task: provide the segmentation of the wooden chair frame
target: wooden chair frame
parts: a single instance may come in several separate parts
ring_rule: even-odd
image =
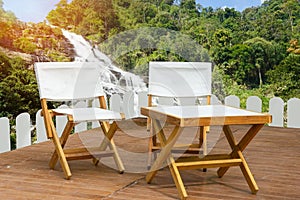
[[[75,121],[73,115],[68,113],[59,112],[55,109],[49,109],[47,103],[48,101],[52,101],[54,100],[41,97],[40,101],[41,101],[42,112],[41,113],[44,119],[47,137],[52,140],[54,144],[55,150],[50,160],[49,165],[51,169],[54,169],[58,161],[60,164],[64,173],[66,179],[70,179],[72,175],[68,161],[72,160],[93,159],[94,166],[99,163],[100,158],[104,157],[113,156],[119,172],[122,173],[125,171],[124,167],[114,142],[113,137],[118,127],[116,121],[113,121],[110,125],[109,121],[114,119],[108,119],[98,118],[91,120],[86,121],[99,121],[102,130],[105,137],[104,136],[103,142],[99,141],[99,146],[95,147],[84,148],[64,148],[75,125],[81,122],[77,120]],[[63,131],[61,137],[59,137],[54,123],[54,116],[65,115],[67,116],[67,123]],[[90,108],[93,109],[99,109],[96,111],[102,111],[103,109],[107,109],[106,101],[104,96],[99,96],[94,99],[98,99],[100,104],[99,108]],[[125,118],[124,114],[118,113],[121,120]],[[64,65],[68,65],[72,66],[71,62]],[[111,150],[106,150],[108,146]],[[112,110],[107,112],[113,112]],[[92,149],[92,153],[90,152]]]

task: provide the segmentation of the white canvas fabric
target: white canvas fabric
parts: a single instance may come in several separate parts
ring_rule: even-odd
[[[224,117],[245,116],[264,116],[264,114],[262,113],[247,110],[221,105],[206,105],[202,106],[170,106],[156,107],[152,107],[151,110],[152,110],[172,116],[179,118],[188,118],[190,119],[195,118]]]
[[[123,119],[122,118],[119,112],[116,112],[104,109],[98,108],[94,108],[90,107],[92,108],[79,108],[67,109],[69,108],[63,109],[53,109],[54,112],[62,114],[72,115],[73,117],[74,122],[94,121],[98,120],[100,121],[119,120]]]
[[[38,82],[39,91],[41,100],[43,98],[50,100],[61,100],[86,99],[104,95],[104,92],[101,83],[100,79],[101,75],[101,66],[95,62],[36,62],[35,65],[35,70]]]
[[[207,62],[149,62],[149,94],[156,96],[181,97],[189,97],[204,96],[211,95],[211,75],[212,67],[211,63]]]
[[[87,99],[105,95],[102,87],[100,78],[101,76],[101,67],[94,62],[44,62],[44,63],[35,63],[35,70],[38,82],[39,90],[41,99],[44,98],[48,100],[59,101],[83,99]],[[63,108],[61,109],[53,109],[54,112],[62,114],[72,115],[75,122],[101,120],[122,120],[120,113],[100,108]]]

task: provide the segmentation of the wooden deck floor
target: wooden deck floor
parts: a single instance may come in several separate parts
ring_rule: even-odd
[[[126,170],[125,174],[119,174],[109,166],[114,166],[111,158],[104,159],[102,163],[95,167],[90,160],[70,162],[73,175],[71,180],[65,180],[58,164],[55,170],[48,169],[48,162],[54,145],[50,142],[45,142],[6,153],[0,154],[0,197],[7,200],[12,199],[86,199],[124,200],[133,199],[162,199],[167,200],[178,199],[177,191],[167,167],[159,171],[150,185],[145,182],[147,151],[147,135],[144,124],[139,121],[138,125],[132,122],[120,124],[121,129],[116,133],[115,141],[120,150],[121,156],[124,162]],[[239,168],[233,166],[223,178],[217,178],[216,169],[210,169],[206,172],[195,170],[182,171],[183,179],[190,199],[203,199],[207,200],[218,199],[270,199],[287,200],[300,198],[300,129],[290,129],[269,127],[265,126],[258,134],[244,152],[247,161],[260,189],[256,195],[251,194],[250,190]],[[212,128],[209,137],[211,147],[217,141],[211,152],[229,152],[229,147],[223,135],[218,134],[219,128]],[[82,142],[86,144],[96,142],[95,129],[81,134],[73,134],[70,144],[78,144]],[[247,130],[248,126],[233,126],[234,135],[240,136]]]

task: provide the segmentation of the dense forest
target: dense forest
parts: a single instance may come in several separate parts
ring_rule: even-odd
[[[74,0],[68,4],[66,0],[61,0],[56,9],[51,11],[46,18],[52,24],[73,31],[86,37],[95,43],[121,67],[126,70],[131,71],[143,76],[148,76],[148,61],[204,61],[211,60],[214,64],[214,91],[221,99],[220,83],[226,94],[234,94],[242,98],[251,95],[259,95],[262,99],[278,96],[286,100],[292,97],[300,97],[300,51],[298,41],[300,41],[300,5],[299,0],[273,0],[265,1],[261,6],[248,8],[241,12],[231,8],[219,9],[206,8],[192,0],[95,0],[84,1]]]
[[[203,7],[194,0],[73,0],[69,3],[65,0],[60,0],[55,9],[48,13],[47,21],[38,24],[21,22],[10,12],[3,10],[3,2],[0,0],[0,108],[0,116],[9,116],[14,117],[25,110],[34,114],[39,107],[38,97],[35,79],[31,67],[34,61],[72,61],[74,54],[72,47],[64,37],[60,28],[68,30],[84,36],[105,53],[119,66],[125,70],[133,72],[142,76],[148,76],[148,61],[211,61],[214,65],[214,93],[222,99],[226,95],[232,94],[240,97],[244,101],[249,95],[256,95],[262,98],[264,111],[267,109],[268,98],[278,96],[285,100],[294,97],[300,97],[300,5],[299,0],[273,0],[265,1],[261,6],[248,8],[241,12],[231,8],[221,8]]]

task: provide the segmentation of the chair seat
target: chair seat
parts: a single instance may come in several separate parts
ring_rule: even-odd
[[[73,117],[74,122],[95,121],[105,121],[114,120],[114,121],[118,120],[122,120],[123,118],[119,112],[116,112],[104,109],[98,108],[93,108],[69,108],[57,109],[53,109],[53,112],[60,114],[70,115],[74,116]]]

